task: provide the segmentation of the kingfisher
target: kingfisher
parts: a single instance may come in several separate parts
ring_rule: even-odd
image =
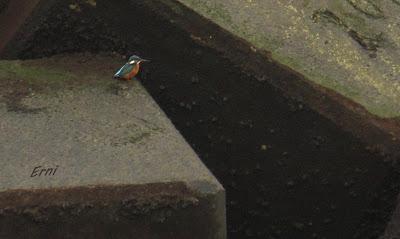
[[[126,80],[130,80],[138,74],[140,66],[140,63],[144,62],[148,62],[150,60],[143,59],[140,57],[136,55],[132,55],[129,59],[127,63],[118,70],[115,74],[113,78],[117,79]]]

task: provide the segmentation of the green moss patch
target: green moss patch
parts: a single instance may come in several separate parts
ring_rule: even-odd
[[[56,70],[38,67],[31,66],[25,65],[28,63],[23,63],[20,61],[0,61],[0,78],[14,80],[21,80],[33,85],[40,84],[44,84],[48,85],[59,84],[73,79],[76,77],[72,73]]]

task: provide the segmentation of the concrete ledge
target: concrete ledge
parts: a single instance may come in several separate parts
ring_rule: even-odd
[[[109,78],[123,60],[109,56],[75,55],[54,57],[50,59],[27,61],[0,61],[0,238],[133,238],[226,238],[224,190],[168,120],[137,80],[124,85]]]

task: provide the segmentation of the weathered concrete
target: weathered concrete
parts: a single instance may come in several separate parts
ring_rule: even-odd
[[[137,80],[123,85],[111,79],[114,70],[124,61],[120,58],[77,55],[30,61],[0,61],[0,238],[133,238],[225,238],[224,190],[168,120]]]

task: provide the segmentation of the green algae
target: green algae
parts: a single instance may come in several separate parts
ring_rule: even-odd
[[[6,79],[17,80],[22,80],[27,82],[27,83],[36,85],[39,84],[57,84],[64,82],[73,80],[76,76],[71,73],[59,70],[50,69],[34,66],[29,66],[19,61],[0,61],[0,78]]]
[[[130,143],[134,144],[138,143],[144,139],[151,136],[151,133],[147,132],[143,132],[141,133],[136,135],[130,136],[128,140],[129,140]]]

